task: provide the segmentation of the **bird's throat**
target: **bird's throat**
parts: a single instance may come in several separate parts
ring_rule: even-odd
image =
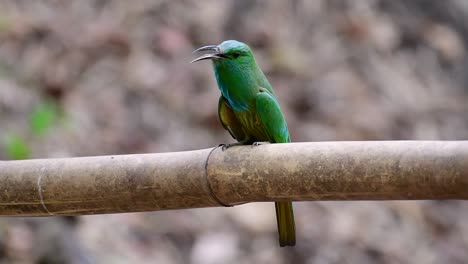
[[[241,65],[234,63],[230,63],[227,59],[222,62],[214,62],[214,71],[218,86],[222,94],[226,99],[233,110],[238,112],[249,110],[249,105],[254,104],[255,96],[257,94],[259,86],[255,77],[255,70],[247,69]]]

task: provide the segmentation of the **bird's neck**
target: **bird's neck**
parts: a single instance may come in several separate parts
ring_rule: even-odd
[[[219,89],[230,105],[235,111],[244,111],[249,110],[249,106],[255,103],[255,96],[258,92],[259,87],[261,87],[260,78],[264,76],[259,67],[255,63],[248,65],[243,65],[226,60],[221,63],[214,63],[214,70]]]

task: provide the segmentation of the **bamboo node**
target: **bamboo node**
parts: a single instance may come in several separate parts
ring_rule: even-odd
[[[209,180],[208,170],[209,160],[211,156],[211,155],[217,148],[222,147],[223,147],[223,144],[221,144],[211,149],[207,156],[204,168],[205,172],[205,177],[210,194],[214,200],[218,202],[221,205],[225,207],[232,207],[232,205],[227,204],[221,201],[214,192],[211,186],[210,179]]]
[[[40,200],[40,202],[45,211],[51,216],[54,216],[54,214],[48,210],[47,206],[45,204],[43,196],[42,189],[41,181],[43,176],[46,169],[45,167],[42,167],[40,170],[39,176],[37,181],[38,193]]]

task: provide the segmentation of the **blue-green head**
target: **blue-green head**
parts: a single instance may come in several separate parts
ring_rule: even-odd
[[[271,90],[271,87],[267,80],[255,61],[253,54],[249,46],[244,43],[234,40],[227,40],[218,45],[212,45],[201,47],[193,52],[206,51],[212,51],[208,54],[204,54],[191,62],[195,62],[205,60],[211,60],[213,63],[215,75],[219,88],[224,96],[235,110],[244,110],[248,107],[247,102],[257,94],[259,87],[263,87]]]
[[[203,55],[191,62],[195,62],[208,59],[213,61],[214,65],[228,65],[241,64],[247,66],[249,66],[244,64],[250,64],[255,61],[251,50],[247,44],[234,40],[227,40],[218,45],[210,45],[202,47],[193,52],[206,51],[213,51],[213,53]]]

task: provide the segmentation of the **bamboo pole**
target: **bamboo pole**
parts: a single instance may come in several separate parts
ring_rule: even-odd
[[[182,152],[147,154],[11,161],[0,161],[0,215],[19,216],[82,215],[87,214],[130,212],[203,207],[230,206],[251,202],[286,200],[304,201],[321,200],[379,200],[402,199],[468,199],[468,141],[369,141],[365,142],[329,142],[274,144],[255,146],[235,146],[224,151],[219,148]]]

